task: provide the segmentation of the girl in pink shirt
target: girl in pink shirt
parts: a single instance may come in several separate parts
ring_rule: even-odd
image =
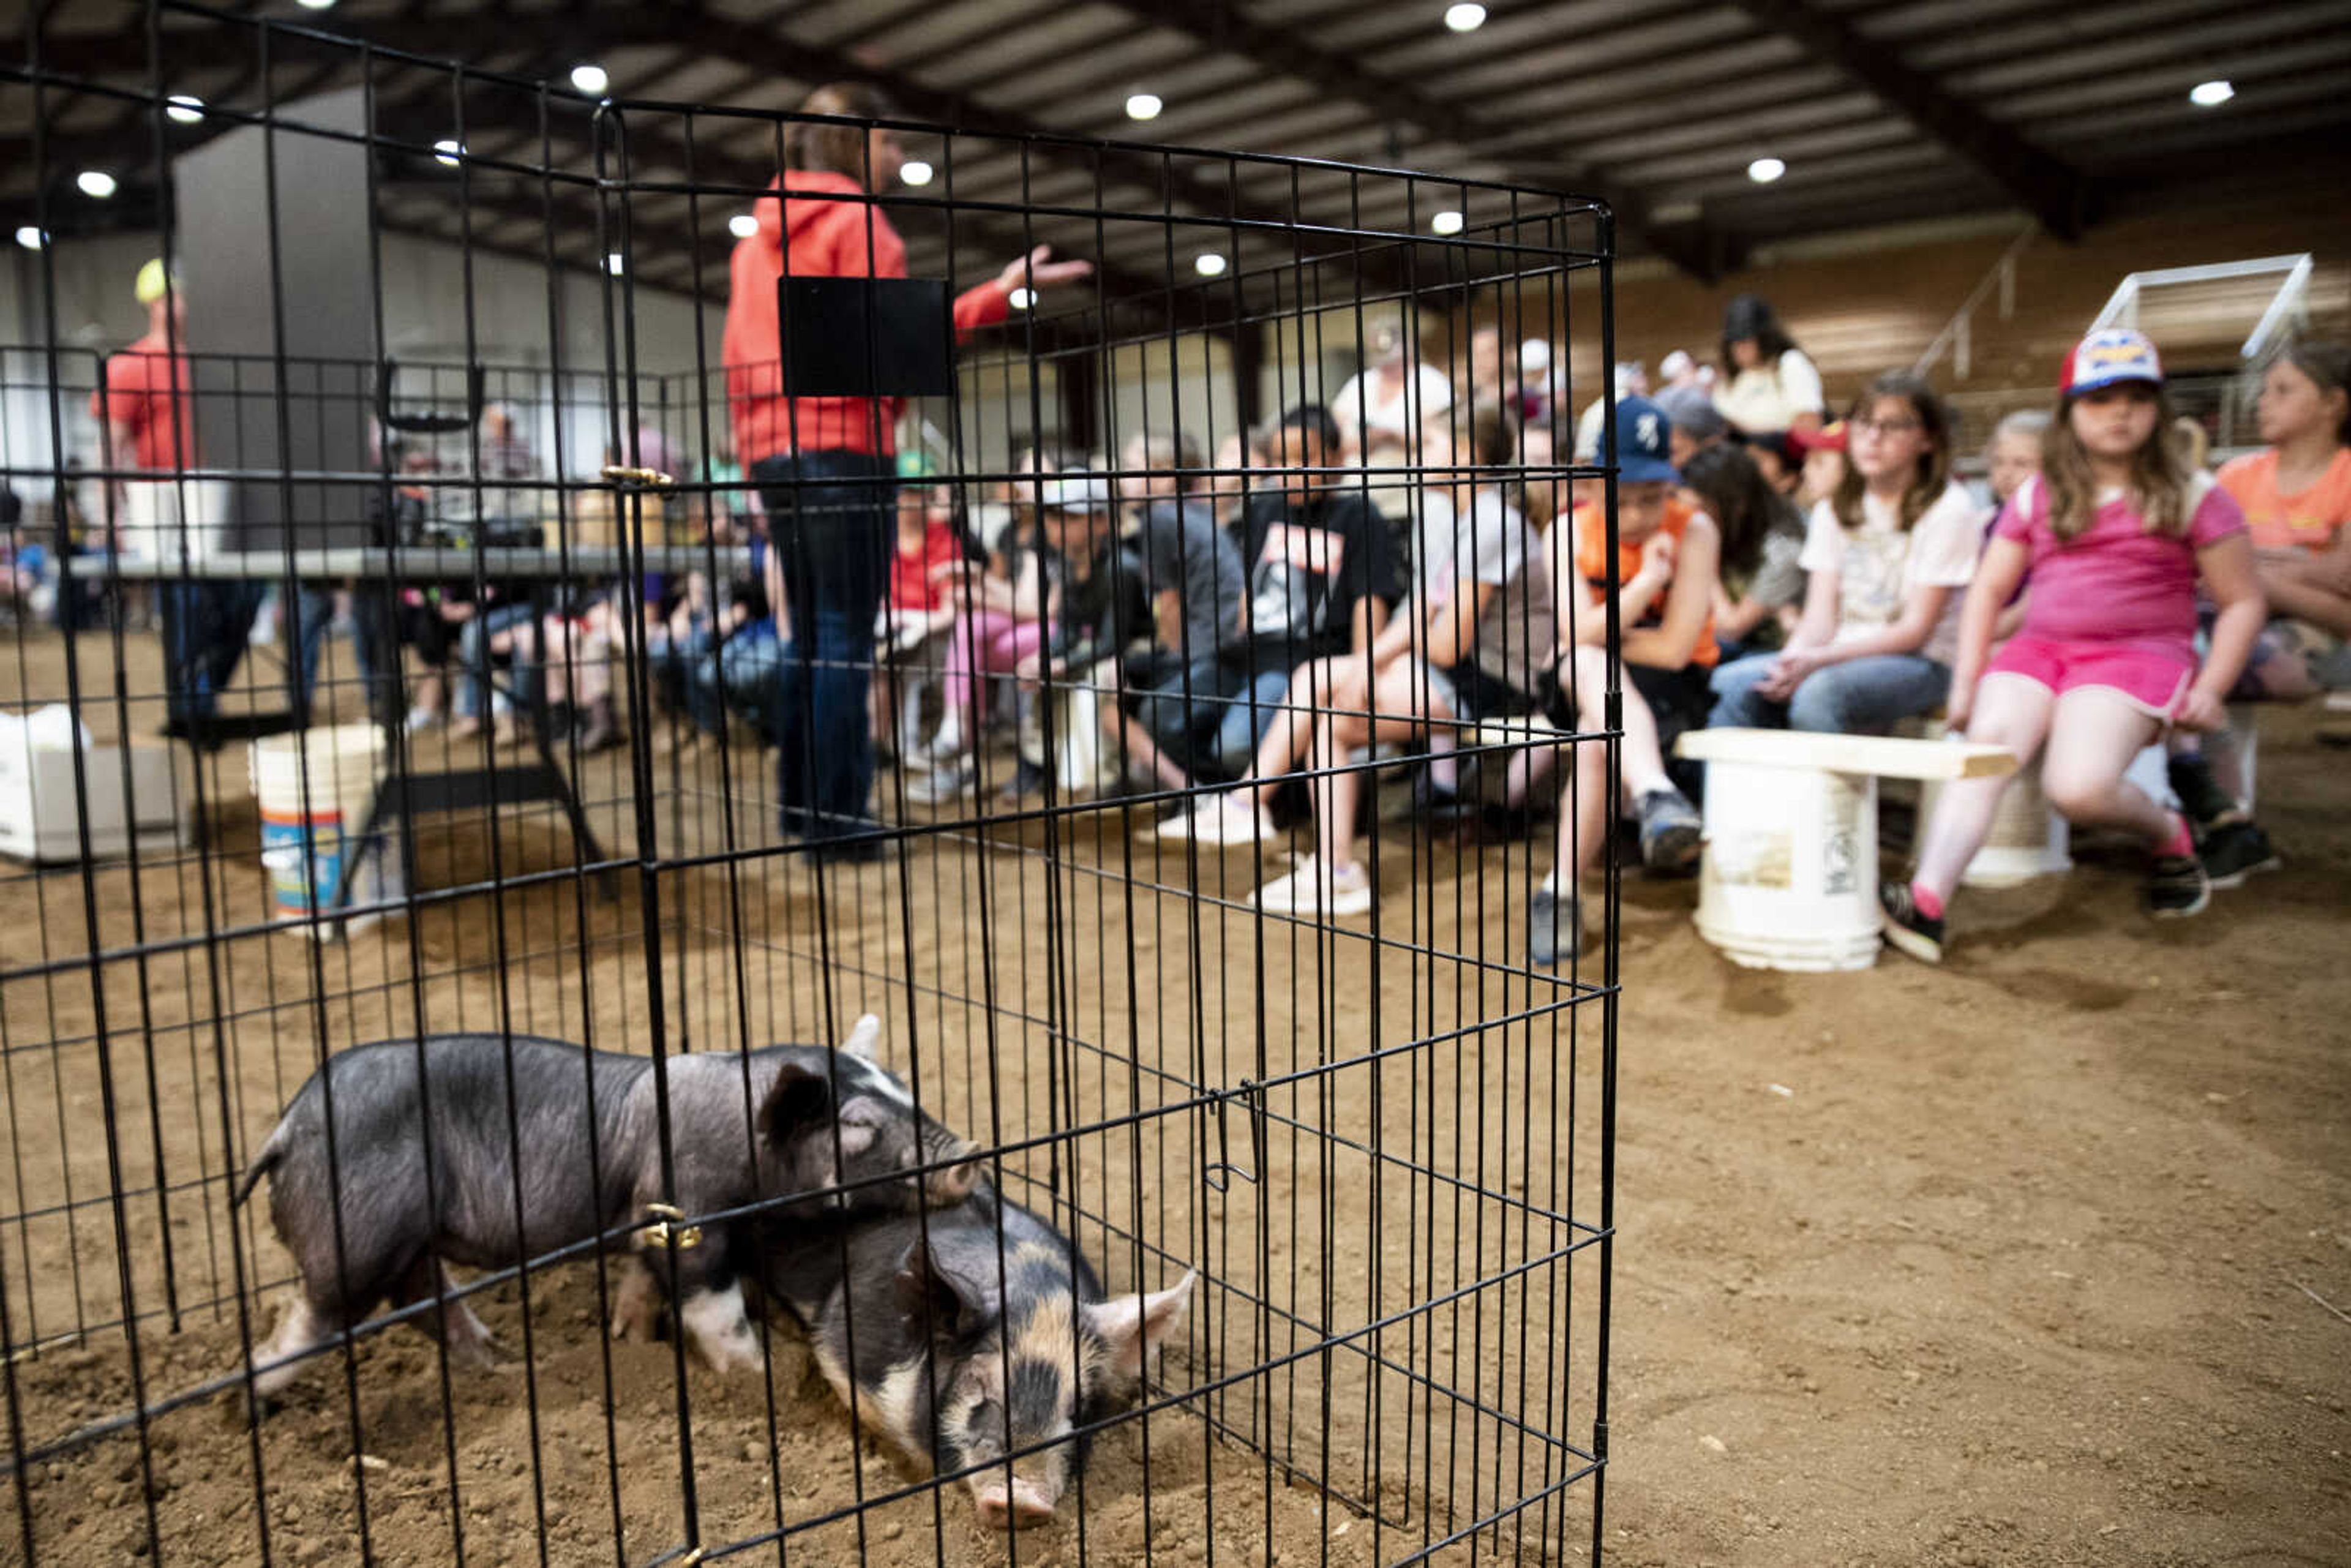
[[[2157,916],[2190,916],[2209,902],[2210,885],[2184,818],[2157,804],[2123,777],[2133,758],[2170,727],[2210,731],[2225,724],[2224,701],[2262,624],[2263,606],[2241,509],[2207,476],[2185,468],[2166,438],[2171,420],[2155,347],[2135,329],[2095,331],[2068,356],[2045,445],[2043,474],[2022,486],[2004,508],[1966,601],[1946,716],[1972,742],[2006,746],[2025,764],[2045,745],[2041,784],[2051,803],[2073,822],[2138,831],[2154,848],[2147,904]],[[1946,903],[1988,832],[2007,778],[1959,781],[1945,790],[1926,831],[1914,879],[1881,888],[1888,941],[1916,957],[1940,961]],[[2032,584],[2022,630],[1987,659],[1995,619],[2029,569]],[[2200,669],[2195,653],[2199,575],[2220,609]]]

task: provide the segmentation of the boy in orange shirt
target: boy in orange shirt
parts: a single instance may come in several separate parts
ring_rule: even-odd
[[[1618,522],[1615,597],[1624,673],[1621,765],[1622,793],[1639,816],[1643,862],[1654,871],[1679,871],[1694,862],[1702,846],[1699,814],[1666,772],[1665,751],[1684,729],[1703,727],[1711,700],[1708,677],[1719,654],[1711,621],[1720,549],[1717,525],[1679,490],[1679,474],[1668,459],[1671,424],[1657,405],[1636,396],[1618,402],[1615,425]],[[1604,517],[1596,499],[1586,497],[1553,531],[1553,566],[1562,652],[1560,684],[1573,699],[1578,728],[1595,728],[1604,713],[1608,669],[1606,600],[1611,581]],[[1573,804],[1561,817],[1553,872],[1532,897],[1530,956],[1541,967],[1576,956],[1582,930],[1576,878],[1598,858],[1612,818],[1604,748],[1594,740],[1576,747],[1571,783]]]

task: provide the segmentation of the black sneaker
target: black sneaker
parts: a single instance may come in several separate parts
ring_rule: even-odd
[[[1880,883],[1881,927],[1888,943],[1907,955],[1928,964],[1939,964],[1943,955],[1946,924],[1942,918],[1927,916],[1916,905],[1907,882]]]
[[[2245,821],[2244,811],[2237,800],[2220,786],[2207,760],[2200,753],[2170,755],[2167,760],[2167,777],[2185,815],[2199,834],[2228,823]]]
[[[2147,883],[2147,901],[2149,914],[2158,918],[2182,918],[2199,914],[2210,902],[2211,882],[2201,861],[2193,855],[2180,856],[2157,855]]]
[[[2263,830],[2251,821],[2220,824],[2205,834],[2199,843],[2199,857],[2214,889],[2240,887],[2252,873],[2279,870],[2282,862]]]
[[[1006,803],[1012,803],[1040,795],[1045,791],[1048,777],[1041,767],[1024,758],[1019,763],[1013,775],[1006,780],[999,789],[999,799]]]
[[[1575,959],[1579,954],[1581,929],[1579,899],[1572,894],[1563,897],[1548,889],[1538,889],[1532,898],[1530,915],[1530,958],[1534,967],[1549,967]]]
[[[1639,798],[1638,810],[1641,854],[1645,867],[1654,873],[1685,872],[1698,861],[1702,848],[1702,822],[1698,813],[1679,790],[1669,788],[1651,790]]]

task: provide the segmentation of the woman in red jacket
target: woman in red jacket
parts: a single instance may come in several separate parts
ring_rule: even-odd
[[[797,121],[785,130],[785,170],[771,193],[754,204],[757,231],[736,245],[723,348],[736,454],[759,488],[784,580],[791,637],[782,652],[776,698],[781,826],[786,833],[824,841],[828,852],[845,858],[874,858],[881,851],[867,808],[874,768],[867,706],[876,613],[885,591],[893,525],[895,399],[783,396],[777,287],[780,277],[905,277],[905,246],[873,197],[894,190],[903,156],[894,131],[876,126]],[[1042,246],[956,300],[953,319],[959,334],[1005,319],[1014,288],[1038,289],[1087,276],[1090,261],[1052,262]],[[855,83],[820,87],[801,105],[801,113],[878,120],[891,112],[878,91]]]

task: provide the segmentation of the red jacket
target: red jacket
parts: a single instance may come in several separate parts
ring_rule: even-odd
[[[786,398],[781,393],[777,287],[788,263],[792,277],[906,277],[904,242],[855,179],[831,172],[793,170],[781,178],[786,197],[762,196],[753,204],[758,230],[735,246],[722,351],[737,462],[746,466],[764,457],[800,450],[893,455],[900,400],[832,397]],[[992,279],[962,294],[954,304],[954,324],[959,335],[1007,318],[1009,293]]]

